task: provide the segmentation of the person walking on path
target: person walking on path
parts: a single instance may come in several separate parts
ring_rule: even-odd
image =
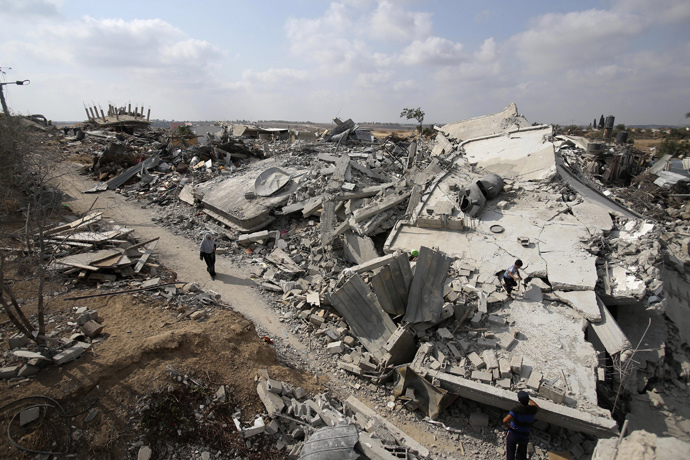
[[[204,233],[203,239],[200,245],[200,260],[204,260],[207,266],[207,270],[211,276],[212,279],[214,279],[216,275],[215,269],[216,251],[216,244],[213,235],[210,231]]]
[[[520,404],[515,406],[503,420],[503,424],[509,430],[506,438],[507,448],[507,460],[527,460],[527,448],[529,440],[530,429],[535,420],[539,407],[529,396],[524,390],[517,393]]]
[[[514,264],[509,267],[503,274],[503,280],[504,286],[506,290],[508,298],[512,298],[512,289],[518,285],[518,280],[522,280],[519,270],[523,265],[522,261],[519,259],[517,259]]]

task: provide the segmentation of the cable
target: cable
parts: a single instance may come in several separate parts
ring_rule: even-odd
[[[71,447],[72,437],[71,426],[69,422],[69,418],[81,414],[95,405],[95,402],[83,411],[76,414],[67,414],[61,405],[55,400],[49,397],[36,395],[21,398],[7,403],[0,408],[0,412],[4,411],[9,407],[27,400],[46,400],[51,404],[34,404],[27,406],[23,406],[21,410],[14,414],[10,419],[7,428],[7,435],[10,442],[13,446],[22,451],[35,454],[52,455],[67,455]],[[18,444],[12,436],[11,429],[12,424],[22,411],[34,407],[52,408],[56,410],[58,416],[63,419],[66,430],[66,447],[64,452],[40,451],[29,449]]]

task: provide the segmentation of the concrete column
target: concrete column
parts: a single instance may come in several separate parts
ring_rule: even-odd
[[[147,121],[150,121],[150,109],[149,107],[147,114]]]

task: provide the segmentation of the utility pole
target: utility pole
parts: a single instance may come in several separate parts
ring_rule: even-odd
[[[25,80],[21,81],[0,83],[0,100],[5,117],[9,118],[10,114],[9,110],[7,106],[3,90],[3,86],[12,84],[21,85],[29,84],[31,80]]]

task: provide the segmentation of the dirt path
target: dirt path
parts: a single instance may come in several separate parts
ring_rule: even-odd
[[[275,312],[260,295],[256,288],[256,284],[248,277],[246,272],[234,266],[231,259],[218,256],[216,264],[217,277],[212,281],[205,269],[204,262],[200,261],[197,243],[175,234],[153,222],[154,213],[139,202],[127,201],[125,197],[112,191],[106,191],[95,194],[85,194],[81,192],[90,188],[96,183],[89,178],[78,174],[79,165],[72,163],[64,163],[65,173],[60,178],[60,188],[71,197],[66,201],[75,213],[80,214],[92,209],[103,213],[103,220],[112,220],[135,230],[134,235],[141,240],[159,238],[156,250],[161,263],[177,273],[177,279],[187,282],[198,282],[204,290],[212,290],[220,294],[223,300],[254,323],[257,329],[264,332],[274,339],[278,339],[301,353],[305,353],[306,349],[303,343],[280,323]]]

